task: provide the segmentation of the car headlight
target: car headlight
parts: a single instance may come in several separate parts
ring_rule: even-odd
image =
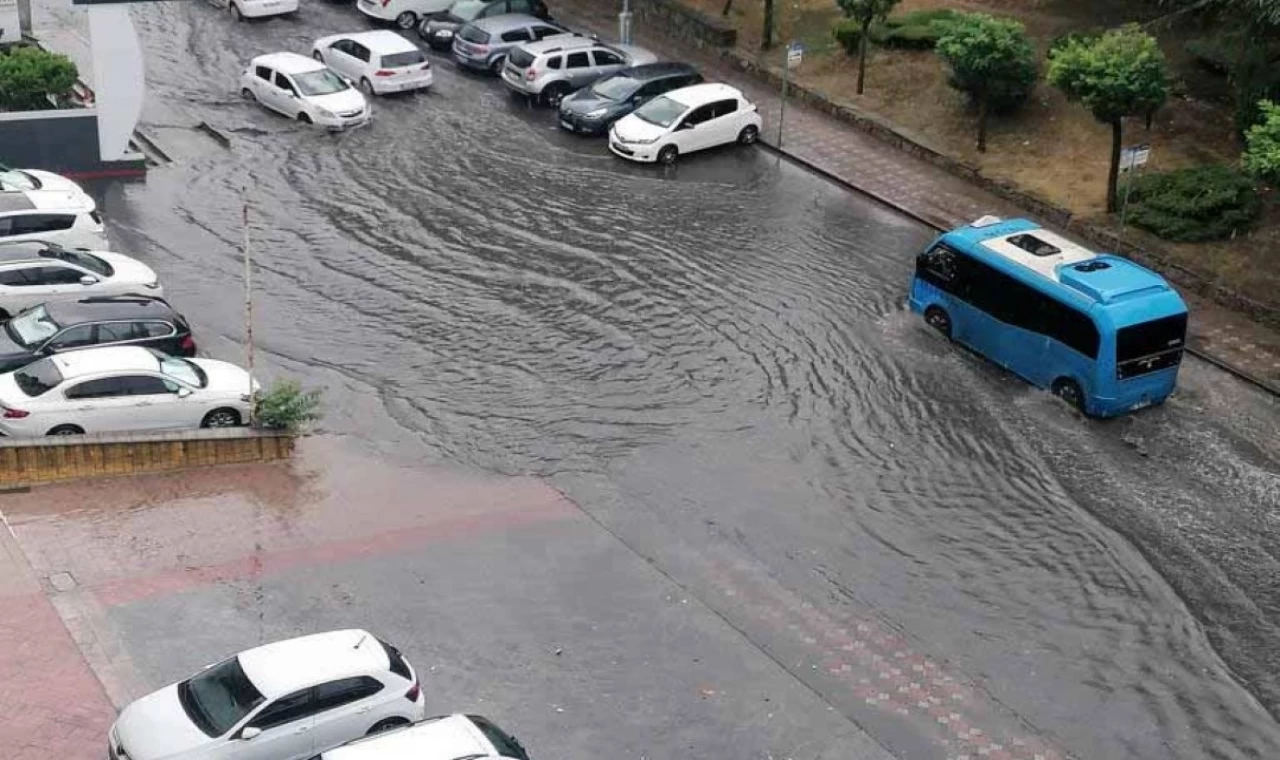
[[[652,137],[654,138],[642,139],[636,138],[628,141],[637,144],[651,144],[657,141],[658,137]]]
[[[585,114],[585,118],[598,118],[605,115],[607,112],[607,108],[602,107],[602,108],[593,109]]]
[[[453,31],[448,28],[442,28],[434,31],[435,36],[443,38],[451,38],[453,35]]]
[[[337,115],[335,113],[329,110],[322,107],[316,106],[315,110],[318,115],[325,118],[333,118]]]
[[[143,284],[145,288],[152,289],[158,289],[160,286],[158,280],[149,282]]]

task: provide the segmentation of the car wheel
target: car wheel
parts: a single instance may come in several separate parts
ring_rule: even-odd
[[[557,107],[563,99],[568,93],[569,89],[568,85],[561,83],[554,83],[544,88],[542,95],[542,99],[545,105],[553,108]]]
[[[397,728],[401,726],[407,725],[411,722],[402,718],[392,718],[382,720],[375,724],[366,732],[366,736],[376,734]]]
[[[490,71],[495,75],[500,75],[506,61],[506,56],[498,56],[490,63]]]
[[[417,17],[413,12],[405,11],[398,15],[395,20],[397,27],[403,30],[409,30],[418,25],[418,21]]]
[[[238,22],[244,20],[244,17],[239,7],[234,1],[229,4],[229,11],[232,18]]]
[[[219,428],[236,427],[241,425],[241,418],[238,410],[227,408],[218,408],[206,414],[201,423],[201,428]]]
[[[1083,413],[1085,409],[1085,401],[1083,392],[1080,386],[1075,380],[1068,378],[1059,378],[1052,384],[1052,392],[1073,408]]]
[[[255,102],[257,99],[254,93],[248,88],[242,88],[241,93],[241,98],[247,101]]]
[[[85,431],[79,426],[67,424],[57,426],[48,431],[47,435],[54,436],[76,435],[83,434]]]
[[[754,125],[748,125],[741,130],[737,139],[738,143],[745,145],[750,145],[756,142],[759,136],[759,128]]]
[[[936,330],[946,338],[950,340],[952,336],[952,324],[948,313],[942,308],[935,306],[929,306],[924,313],[924,319],[929,326]]]
[[[674,164],[678,158],[679,152],[677,147],[673,145],[667,145],[661,149],[657,155],[657,161],[662,164],[670,166]]]
[[[375,94],[370,81],[366,78],[362,78],[359,83],[361,91],[368,97],[373,97]]]
[[[308,114],[304,112],[300,112],[297,117],[298,121],[304,124],[312,124],[313,122],[312,118]]]

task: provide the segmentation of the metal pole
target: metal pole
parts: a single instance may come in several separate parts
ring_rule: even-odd
[[[1117,243],[1117,247],[1116,254],[1123,255],[1122,251],[1127,212],[1127,208],[1132,185],[1137,176],[1137,172],[1140,167],[1133,166],[1126,174],[1125,190],[1120,217],[1120,225]]]
[[[247,368],[249,376],[250,414],[249,425],[256,425],[257,409],[253,386],[254,359],[253,314],[249,214],[249,206],[246,200],[243,206],[242,214],[243,232],[243,275],[245,306],[245,313]]]
[[[619,16],[619,42],[622,44],[631,44],[631,25],[632,15],[630,9],[629,0],[623,0],[623,8]]]
[[[778,130],[777,147],[781,148],[783,144],[783,128],[788,87],[790,66],[787,57],[787,53],[784,52],[784,68],[781,95]]]
[[[34,38],[32,19],[31,0],[17,0],[17,6],[19,21],[19,27],[20,37],[25,40]]]

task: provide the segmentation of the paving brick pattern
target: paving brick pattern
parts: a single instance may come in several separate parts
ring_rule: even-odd
[[[781,109],[781,93],[721,57],[716,51],[700,49],[638,19],[633,29],[636,42],[667,59],[684,60],[696,64],[708,79],[727,82],[741,89],[759,107],[764,120],[763,141],[803,163],[939,226],[954,226],[985,214],[1028,216],[1018,207],[922,160],[898,150],[848,124],[792,100],[786,105],[782,138],[779,144],[778,119]],[[1280,334],[1203,298],[1185,295],[1192,311],[1191,346],[1280,390]],[[611,3],[596,3],[589,0],[555,0],[555,15],[574,26],[585,27],[607,39],[616,38],[616,6]],[[773,54],[780,65],[782,51]]]

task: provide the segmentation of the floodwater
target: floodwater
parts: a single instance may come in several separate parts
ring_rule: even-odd
[[[350,433],[389,453],[547,479],[630,545],[697,591],[697,559],[713,550],[746,564],[836,620],[873,619],[956,671],[1015,721],[1079,758],[1279,757],[1280,731],[1267,709],[1280,709],[1276,635],[1280,431],[1274,401],[1201,364],[1188,362],[1181,391],[1165,407],[1112,423],[1082,421],[1051,399],[928,333],[902,308],[911,255],[931,237],[927,230],[757,149],[732,149],[690,159],[670,172],[624,165],[596,142],[558,133],[550,115],[510,99],[494,80],[463,74],[435,55],[437,86],[429,95],[377,101],[374,124],[349,135],[324,135],[239,102],[237,78],[251,55],[285,49],[306,53],[317,36],[367,27],[352,7],[311,2],[297,18],[239,25],[205,4],[158,4],[134,9],[147,58],[149,99],[143,122],[178,159],[140,184],[112,191],[105,204],[122,246],[155,264],[207,351],[224,358],[242,357],[241,208],[248,205],[255,270],[257,369],[326,387],[326,429]],[[189,129],[201,120],[232,134],[229,150]],[[746,606],[723,612],[751,636]]]

